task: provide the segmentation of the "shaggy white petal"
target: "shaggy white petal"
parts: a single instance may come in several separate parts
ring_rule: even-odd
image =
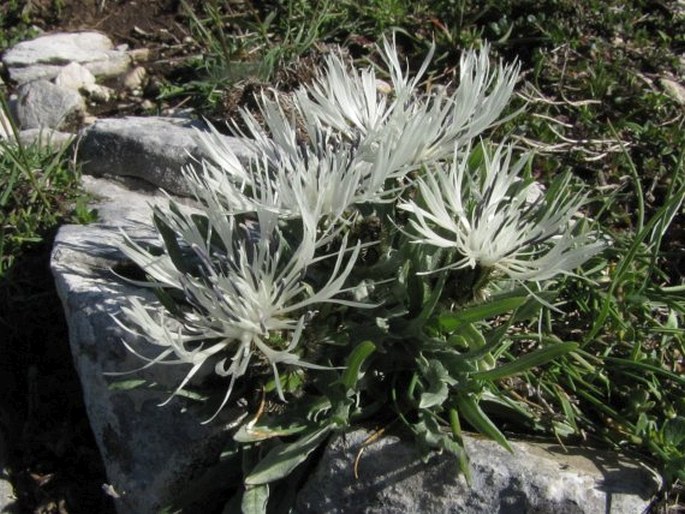
[[[537,281],[547,280],[558,274],[568,274],[602,249],[603,245],[588,234],[574,234],[574,217],[586,200],[583,195],[571,193],[567,178],[555,191],[553,195],[540,196],[535,182],[522,179],[519,175],[528,159],[525,155],[512,164],[513,147],[500,145],[491,156],[484,147],[483,164],[473,172],[469,166],[470,149],[455,153],[452,165],[447,169],[440,167],[418,180],[419,199],[402,202],[399,207],[411,213],[410,225],[413,230],[414,242],[456,250],[460,257],[447,268],[479,267],[494,270],[513,279]],[[538,196],[534,202],[529,201],[530,196]]]

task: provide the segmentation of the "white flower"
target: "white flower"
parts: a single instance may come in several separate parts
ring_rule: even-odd
[[[479,51],[467,51],[461,56],[459,84],[451,93],[449,88],[441,88],[431,93],[420,92],[419,84],[432,59],[434,48],[430,51],[417,74],[412,78],[402,69],[395,42],[384,38],[380,53],[391,79],[394,94],[391,98],[379,90],[377,77],[373,69],[349,70],[338,55],[328,56],[325,72],[319,76],[313,85],[299,90],[297,96],[300,111],[310,126],[320,124],[331,128],[352,141],[360,141],[360,151],[369,153],[368,161],[374,162],[373,152],[383,148],[392,158],[386,160],[388,176],[431,162],[449,157],[455,145],[467,142],[494,124],[510,100],[519,72],[519,65],[504,66],[500,63],[494,70],[490,67],[489,48],[487,44]]]
[[[204,212],[207,218],[186,212],[172,203],[169,210],[155,209],[155,215],[164,232],[163,257],[155,257],[145,248],[129,239],[122,250],[152,278],[149,285],[157,287],[161,285],[183,291],[188,306],[181,315],[169,320],[158,307],[145,307],[134,299],[122,310],[126,321],[118,321],[130,332],[144,336],[163,351],[148,363],[190,364],[190,369],[174,394],[183,389],[191,378],[209,361],[214,362],[216,374],[230,378],[221,409],[228,399],[237,379],[244,375],[255,354],[272,367],[279,395],[283,396],[277,366],[283,364],[305,367],[321,367],[302,360],[297,353],[301,333],[320,303],[337,303],[359,307],[368,305],[339,298],[347,290],[344,286],[360,251],[360,245],[350,248],[344,239],[334,255],[317,255],[316,227],[302,222],[301,241],[291,242],[281,230],[277,214],[263,209],[255,213],[255,219],[239,222],[235,216],[229,215],[208,197],[210,201]],[[335,259],[330,276],[323,284],[313,284],[307,274],[309,267],[324,259]],[[180,253],[191,254],[182,258]]]
[[[591,234],[578,233],[574,217],[586,200],[585,196],[572,193],[568,176],[557,183],[544,195],[540,194],[534,181],[519,176],[528,159],[525,155],[512,164],[513,147],[502,144],[490,156],[486,146],[482,147],[483,162],[474,172],[470,168],[471,151],[455,152],[453,164],[448,169],[438,168],[416,181],[420,199],[403,202],[399,207],[414,214],[409,223],[415,233],[414,242],[456,250],[460,257],[446,268],[479,267],[497,272],[517,280],[543,281],[559,274],[568,274],[602,249],[603,244],[594,240]]]
[[[230,147],[223,142],[214,129],[198,135],[211,160],[202,164],[202,169],[189,171],[191,182],[215,193],[229,212],[250,212],[259,208],[275,211],[288,218],[305,213],[332,226],[346,221],[349,211],[357,204],[393,201],[406,183],[402,180],[409,171],[450,156],[455,144],[467,141],[494,124],[510,98],[518,75],[518,67],[500,65],[493,71],[490,66],[488,47],[462,55],[459,86],[450,94],[445,88],[430,94],[419,91],[419,83],[429,66],[433,50],[428,55],[417,74],[411,78],[402,68],[395,43],[384,38],[381,53],[392,83],[392,96],[378,90],[379,81],[373,69],[349,69],[338,54],[327,57],[325,69],[312,85],[302,87],[288,102],[287,114],[278,96],[271,100],[263,93],[257,99],[264,126],[248,111],[241,111],[245,129],[241,134],[254,155],[250,163],[241,162]]]

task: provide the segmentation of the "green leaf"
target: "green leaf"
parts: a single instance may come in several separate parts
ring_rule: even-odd
[[[269,488],[268,484],[261,484],[263,485],[247,486],[242,498],[241,507],[243,514],[266,514],[269,495]]]
[[[465,340],[470,350],[477,350],[482,348],[486,346],[486,340],[481,331],[477,329],[473,323],[466,323],[459,327],[459,333]]]
[[[347,365],[341,380],[347,392],[356,389],[357,382],[360,377],[360,371],[361,367],[365,361],[376,349],[376,345],[372,342],[367,340],[356,346],[349,356],[347,361]]]
[[[535,367],[546,363],[560,356],[577,349],[578,343],[567,342],[565,343],[559,343],[539,349],[496,368],[479,372],[473,374],[473,378],[485,380],[495,380],[521,373]]]
[[[522,305],[528,298],[528,296],[517,296],[498,299],[485,303],[466,308],[456,313],[442,313],[439,317],[439,321],[442,328],[447,331],[452,331],[458,328],[461,324],[483,321],[490,318],[508,313]]]
[[[191,266],[188,265],[178,242],[176,234],[160,217],[156,211],[153,217],[153,222],[164,242],[168,255],[176,268],[183,273],[190,273],[193,271]]]
[[[146,384],[148,380],[142,379],[130,379],[128,380],[122,380],[114,382],[109,384],[108,388],[113,391],[126,391],[136,389]]]
[[[245,485],[260,485],[275,481],[285,477],[300,464],[305,461],[310,454],[326,439],[331,429],[331,425],[327,425],[322,428],[318,428],[311,430],[295,442],[286,444],[281,444],[272,449],[254,468],[250,474],[245,478]]]
[[[236,442],[243,443],[249,443],[261,441],[277,437],[285,437],[294,435],[303,431],[307,427],[298,423],[288,427],[278,427],[263,425],[253,425],[249,422],[240,427],[233,437]]]
[[[675,417],[677,418],[670,419],[665,422],[663,428],[663,435],[667,442],[671,444],[675,447],[681,448],[685,442],[685,418],[681,417]]]
[[[463,439],[457,410],[453,408],[449,410],[450,422],[450,427],[454,441],[458,446],[462,448],[462,451],[458,452],[457,455],[460,470],[464,475],[468,483],[471,484],[472,480],[471,470],[469,464],[467,452],[463,448]]]
[[[460,470],[465,476],[469,483],[471,480],[471,476],[467,453],[464,448],[462,440],[444,432],[436,421],[433,415],[427,411],[423,411],[419,413],[420,421],[412,426],[417,436],[417,441],[419,444],[419,451],[423,445],[433,449],[445,450],[456,456]]]
[[[470,425],[478,431],[494,440],[506,449],[513,453],[512,449],[505,437],[489,418],[482,410],[474,399],[472,395],[464,395],[460,394],[456,396],[456,401],[459,412]]]
[[[521,306],[517,308],[512,318],[512,322],[518,322],[528,320],[536,317],[544,306],[540,301],[540,299],[549,304],[551,304],[558,295],[558,291],[541,291],[535,293],[535,297],[529,297]]]
[[[428,386],[425,392],[420,395],[419,409],[427,409],[438,405],[442,405],[447,398],[449,393],[448,385],[455,385],[456,383],[449,375],[448,370],[438,361],[433,359],[424,362],[418,361],[419,366],[424,377],[428,382]]]

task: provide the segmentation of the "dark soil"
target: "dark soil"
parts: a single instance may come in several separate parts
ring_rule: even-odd
[[[102,462],[90,428],[82,398],[80,383],[75,371],[69,347],[67,325],[49,268],[49,258],[54,234],[46,234],[43,242],[24,253],[0,283],[0,445],[0,460],[4,441],[9,477],[14,486],[20,513],[53,514],[106,514],[115,512],[112,499],[105,493],[107,480]],[[59,12],[52,0],[34,0],[31,4],[30,21],[46,31],[72,31],[96,29],[108,35],[115,44],[127,44],[131,48],[148,48],[151,52],[150,60],[145,65],[153,79],[170,72],[175,61],[193,51],[186,23],[177,0],[63,0]],[[120,97],[116,105],[107,106],[95,114],[109,116],[138,113],[140,100],[122,102]]]

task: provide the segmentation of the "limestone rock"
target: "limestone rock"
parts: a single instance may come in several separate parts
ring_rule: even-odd
[[[121,239],[120,227],[136,238],[151,237],[149,203],[167,202],[160,194],[131,190],[104,179],[84,177],[84,184],[87,190],[100,198],[98,205],[99,222],[85,226],[63,225],[56,237],[52,253],[51,266],[68,321],[71,351],[82,386],[86,408],[94,434],[105,464],[109,482],[107,489],[114,498],[119,514],[157,513],[179,493],[190,478],[217,459],[230,434],[227,429],[242,414],[228,410],[210,424],[201,425],[208,413],[199,413],[189,400],[177,397],[165,406],[160,407],[188,370],[183,366],[157,366],[122,377],[106,377],[104,372],[123,372],[139,369],[145,363],[126,350],[123,341],[149,356],[151,348],[122,329],[114,320],[124,302],[135,296],[151,305],[155,301],[148,290],[137,288],[116,275],[112,269],[125,260],[116,246]],[[109,387],[116,380],[143,378],[157,386],[126,390]]]
[[[124,73],[130,64],[131,60],[127,52],[115,49],[110,39],[103,34],[96,32],[80,32],[76,33],[60,33],[40,35],[32,40],[22,42],[5,52],[3,61],[9,73],[9,77],[16,83],[21,84],[40,79],[51,79],[57,76],[63,67],[72,62],[79,63],[89,70],[94,76],[115,76]]]
[[[0,468],[0,513],[5,514],[19,514],[19,508],[12,484],[10,482],[4,470]]]
[[[59,128],[73,117],[82,114],[85,110],[84,100],[78,92],[69,89],[65,89],[45,80],[39,80],[22,85],[18,90],[18,100],[14,103],[15,117],[21,129],[42,128]]]
[[[89,100],[95,103],[106,103],[110,101],[115,94],[114,90],[105,86],[100,85],[96,84],[88,84],[81,88],[81,91],[86,94]]]
[[[181,118],[144,117],[127,117],[115,119],[100,119],[85,131],[78,150],[77,159],[81,163],[83,172],[97,176],[107,175],[137,177],[175,194],[188,195],[189,191],[180,174],[180,168],[208,155],[198,146],[196,129],[205,129],[204,123]],[[226,136],[222,139],[240,158],[249,159],[249,150],[239,139]]]
[[[62,68],[54,80],[55,85],[65,89],[71,89],[75,91],[78,91],[84,87],[94,85],[96,82],[95,76],[86,68],[80,64],[75,62],[72,62]]]
[[[123,80],[123,84],[126,89],[133,90],[140,89],[143,85],[147,75],[147,72],[145,68],[141,66],[137,66],[131,70],[124,76]]]
[[[52,129],[43,129],[35,128],[20,131],[19,135],[19,139],[24,145],[37,144],[44,146],[50,146],[54,148],[62,148],[71,144],[75,137],[75,134],[59,131]]]
[[[367,514],[422,513],[517,514],[521,513],[556,514],[612,513],[617,514],[643,512],[659,485],[650,470],[608,452],[592,451],[570,448],[567,454],[558,445],[512,442],[515,451],[512,455],[492,441],[470,437],[465,442],[471,460],[472,484],[468,485],[459,472],[455,457],[445,454],[435,455],[425,464],[419,460],[412,445],[393,437],[385,437],[365,448],[359,463],[359,479],[355,480],[353,472],[355,458],[369,433],[359,430],[334,440],[326,450],[316,470],[299,494],[296,507],[297,514],[324,514],[363,513]]]

